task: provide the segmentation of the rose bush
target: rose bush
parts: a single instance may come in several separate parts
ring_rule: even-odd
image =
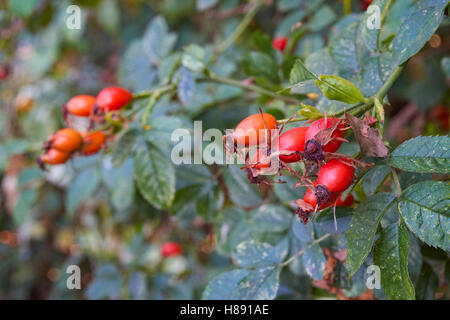
[[[307,299],[327,297],[342,299],[448,299],[450,235],[450,139],[448,135],[449,80],[450,74],[448,0],[305,1],[297,0],[76,1],[81,11],[80,28],[70,28],[66,20],[78,18],[68,11],[67,1],[31,1],[11,0],[1,3],[0,97],[4,103],[0,112],[0,298],[143,299]],[[248,149],[259,146],[254,157],[244,157],[243,164],[201,163],[175,165],[170,157],[177,142],[172,134],[176,128],[194,136],[195,121],[201,121],[203,131],[216,127],[224,133],[225,139],[206,139],[193,152],[208,153],[215,145],[226,154],[237,156],[236,149],[224,147],[227,128],[243,129],[230,139]],[[68,265],[80,265],[82,290],[67,290]],[[279,150],[272,150],[270,129],[280,130]],[[264,132],[253,144],[242,134],[257,128]],[[262,174],[276,157],[281,166],[271,175]],[[380,278],[370,272],[372,264],[378,267]]]

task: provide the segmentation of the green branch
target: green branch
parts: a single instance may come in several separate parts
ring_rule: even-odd
[[[387,80],[379,90],[374,96],[368,99],[366,103],[357,104],[347,109],[344,109],[332,114],[328,114],[328,117],[337,117],[341,116],[345,113],[349,113],[356,116],[362,114],[373,107],[375,98],[382,102],[387,93],[398,78],[403,70],[405,66],[406,62],[396,68]],[[300,118],[278,120],[276,124],[284,124],[288,122],[295,122],[304,121],[309,119],[305,117],[298,117]]]
[[[251,22],[254,17],[263,4],[263,0],[255,0],[252,4],[251,3],[252,7],[246,14],[234,31],[221,43],[218,45],[211,58],[211,61],[215,61],[219,55],[231,46],[241,35]]]
[[[306,247],[302,249],[293,255],[287,260],[279,264],[279,266],[283,267],[289,264],[297,258],[306,252],[306,250],[319,243],[331,236],[332,235],[328,233],[318,239],[317,239],[312,242]]]
[[[299,102],[298,100],[287,96],[281,95],[256,85],[246,84],[241,81],[223,77],[217,75],[211,72],[207,72],[206,74],[208,78],[200,79],[200,81],[210,81],[218,83],[231,85],[245,90],[247,91],[251,91],[265,95],[288,103],[297,105]]]

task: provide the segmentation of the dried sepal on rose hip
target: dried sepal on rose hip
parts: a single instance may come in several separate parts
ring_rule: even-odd
[[[324,189],[324,186],[318,185],[316,180],[314,188],[308,188],[304,196],[304,201],[312,206],[316,210],[321,210],[326,208],[335,204],[335,203],[338,198],[339,194],[331,193]]]
[[[269,150],[265,150],[261,148],[258,148],[256,152],[254,154],[249,164],[245,167],[244,168],[248,167],[251,168],[260,169],[269,168],[271,164]]]
[[[295,203],[298,207],[295,213],[303,224],[307,224],[309,219],[310,213],[314,211],[314,207],[309,203],[308,203],[303,199],[299,199],[295,200]]]
[[[346,126],[342,120],[337,118],[332,117],[330,118],[322,118],[315,121],[307,128],[305,135],[305,145],[304,156],[306,160],[315,161],[321,161],[325,159],[323,152],[332,153],[336,152],[345,140],[344,137]]]

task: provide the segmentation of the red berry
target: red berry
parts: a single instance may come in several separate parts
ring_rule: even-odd
[[[270,138],[271,134],[270,130],[277,129],[276,118],[270,114],[264,113],[259,113],[251,115],[244,119],[238,124],[233,133],[233,137],[235,141],[239,144],[247,146],[254,145],[259,145],[261,136],[262,141],[270,142]]]
[[[104,111],[110,111],[119,110],[130,102],[132,98],[132,94],[128,90],[118,87],[109,87],[100,91],[97,97],[96,102],[99,108]]]
[[[373,1],[374,0],[362,0],[361,5],[361,9],[362,11],[366,11],[369,6],[370,6]]]
[[[252,167],[257,169],[268,168],[270,165],[270,161],[266,155],[264,154],[266,151],[267,150],[258,149],[256,153],[254,155],[251,162],[254,166]]]
[[[70,157],[70,153],[62,151],[55,149],[48,149],[45,154],[43,154],[40,158],[40,160],[44,163],[51,165],[61,164],[66,162],[69,158]]]
[[[78,116],[85,117],[90,115],[91,111],[94,106],[96,99],[94,96],[88,95],[77,95],[70,99],[66,105],[67,111],[73,115]]]
[[[288,39],[285,37],[278,37],[274,39],[273,38],[272,44],[273,48],[277,50],[283,52],[287,44]]]
[[[106,141],[106,136],[103,132],[99,131],[95,131],[97,132],[89,133],[87,132],[83,133],[83,145],[81,151],[84,155],[90,155],[98,152],[104,145]]]
[[[341,194],[338,199],[336,203],[337,208],[338,207],[349,206],[353,205],[354,201],[354,198],[352,194],[349,194],[345,200],[343,201],[341,200],[342,194]]]
[[[161,252],[164,257],[170,257],[177,256],[182,253],[182,248],[178,243],[174,242],[167,242],[163,244],[161,248]]]
[[[324,117],[313,122],[306,132],[305,137],[305,142],[314,139],[317,133],[322,130],[333,126],[340,121],[338,118],[327,118],[326,123]],[[339,148],[342,143],[342,141],[334,139],[322,147],[322,151],[327,152],[336,152]],[[344,126],[343,124],[339,124],[332,134],[332,138],[343,138],[345,133],[341,130]]]
[[[318,175],[317,183],[326,187],[329,192],[333,193],[338,192],[342,192],[350,186],[352,182],[354,173],[354,168],[352,165],[344,163],[344,159],[332,159],[320,168]]]
[[[292,151],[303,152],[305,144],[305,134],[308,128],[309,127],[298,127],[289,130],[283,133],[279,138],[279,151]],[[301,156],[297,154],[293,154],[289,155],[280,155],[280,160],[288,163],[295,162],[301,160]]]
[[[79,132],[73,129],[69,128],[65,128],[56,132],[53,136],[50,142],[50,147],[57,150],[65,152],[72,152],[76,150],[81,146],[82,142],[82,138]]]
[[[6,66],[0,66],[0,81],[4,80],[5,79],[9,76],[9,67],[5,65]]]

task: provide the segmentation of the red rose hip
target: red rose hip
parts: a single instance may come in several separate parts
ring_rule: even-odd
[[[289,130],[283,133],[279,138],[279,151],[283,151],[302,152],[304,151],[305,141],[305,134],[308,128],[309,127],[298,127]],[[297,161],[301,160],[301,156],[298,154],[293,154],[289,155],[280,155],[279,159],[287,163],[297,162]]]
[[[50,141],[50,147],[57,150],[65,152],[72,152],[76,150],[81,146],[82,142],[82,138],[79,132],[73,129],[69,128],[65,128],[56,132],[53,136]]]
[[[333,193],[338,192],[342,192],[350,186],[352,182],[354,173],[354,168],[351,164],[343,163],[346,161],[342,159],[332,159],[320,168],[318,175],[317,184],[323,185],[327,188],[329,192]]]
[[[167,242],[163,244],[161,248],[161,252],[164,257],[171,257],[180,255],[182,251],[182,248],[178,243],[174,242]]]
[[[76,116],[85,117],[90,115],[91,111],[94,106],[96,99],[94,96],[88,95],[78,95],[76,96],[75,96],[69,100],[65,107],[69,113]]]
[[[273,38],[272,44],[273,48],[277,50],[283,52],[287,44],[288,39],[285,37],[278,37],[274,39]]]
[[[342,199],[342,194],[341,194],[338,199],[336,203],[336,206],[339,207],[347,207],[353,205],[354,202],[354,198],[352,194],[349,194],[343,202]]]
[[[122,108],[130,102],[132,98],[132,94],[127,90],[120,87],[109,87],[100,91],[97,97],[96,102],[99,108],[105,112],[110,111],[118,110]]]
[[[100,131],[96,132],[89,133],[87,132],[83,133],[83,145],[81,149],[81,153],[85,155],[89,155],[97,153],[105,144],[106,140],[106,134]]]
[[[70,153],[61,151],[56,149],[49,149],[47,152],[40,157],[40,161],[41,161],[46,164],[53,165],[61,164],[66,162],[69,158],[70,157]]]
[[[270,143],[271,132],[269,131],[277,128],[276,118],[270,114],[264,113],[259,113],[251,115],[244,119],[238,124],[233,133],[233,137],[235,142],[239,144],[247,146],[254,145],[259,145],[259,143],[265,141]],[[261,135],[261,141],[259,140]]]

